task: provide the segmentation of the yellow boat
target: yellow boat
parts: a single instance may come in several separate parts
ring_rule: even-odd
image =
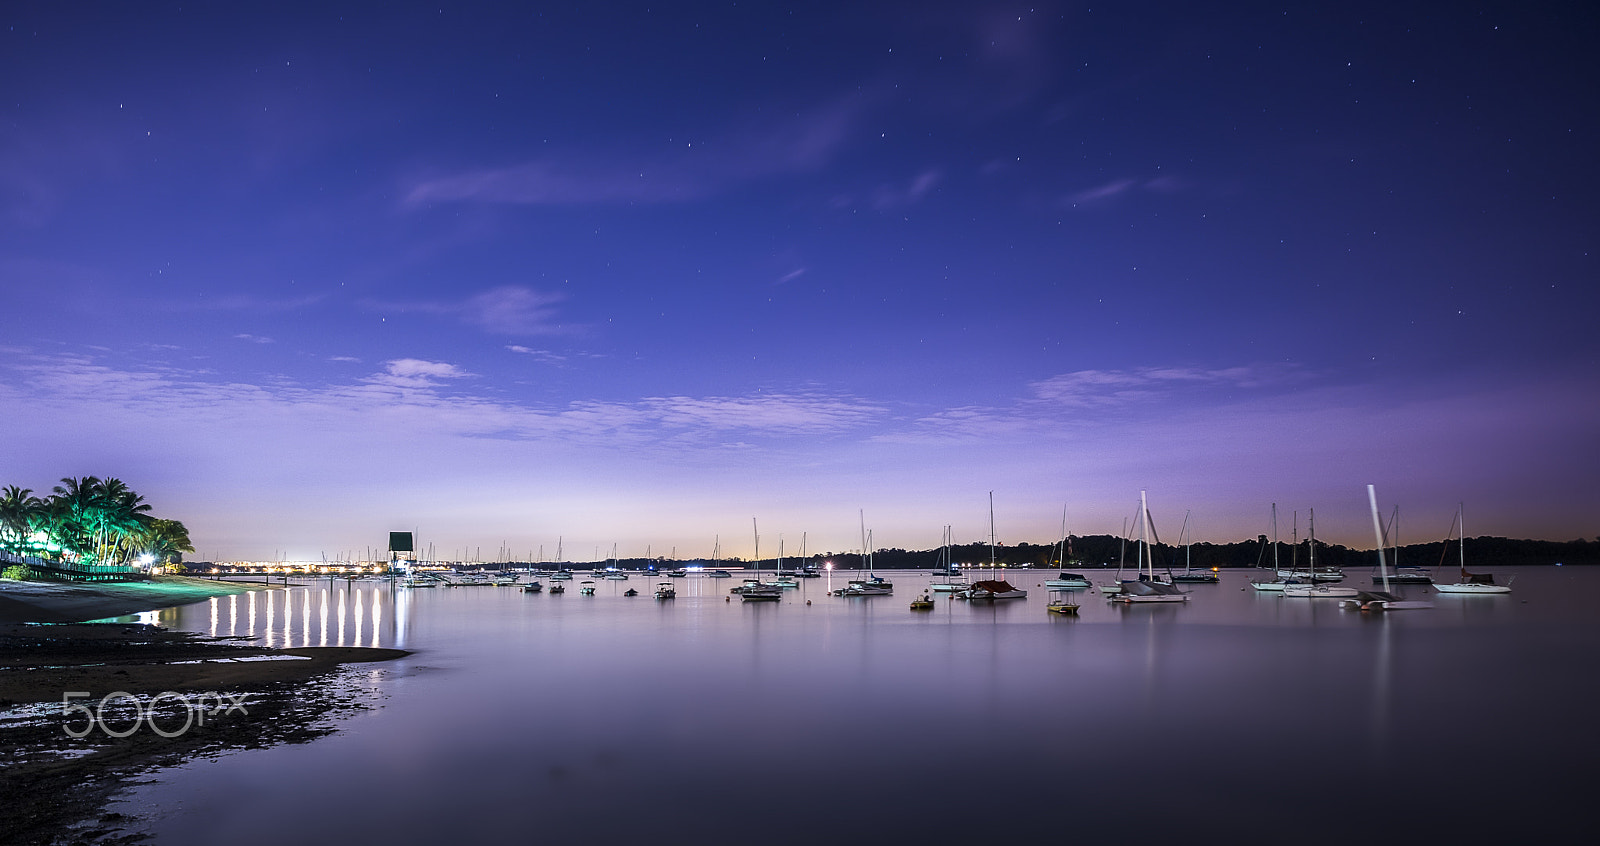
[[[910,610],[914,611],[931,610],[936,606],[929,593],[925,592],[922,597],[912,601],[910,604]]]

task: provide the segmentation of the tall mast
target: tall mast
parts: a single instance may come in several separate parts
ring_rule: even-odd
[[[868,557],[868,544],[866,532],[864,524],[864,509],[858,509],[858,515],[860,520],[860,524],[862,551],[862,563],[865,564],[870,573],[870,565]]]
[[[1274,556],[1274,570],[1279,569],[1278,548],[1278,538],[1276,518],[1276,504],[1273,502],[1272,507],[1273,548]]]
[[[1309,560],[1308,569],[1312,583],[1314,584],[1316,580],[1315,549],[1314,518],[1314,508],[1309,509],[1308,528],[1308,552]]]
[[[1382,581],[1384,593],[1390,593],[1390,585],[1384,557],[1384,542],[1381,525],[1376,502],[1374,485],[1369,484],[1367,487],[1378,552],[1380,576]]]
[[[756,527],[756,518],[752,517],[752,523],[755,547],[755,567],[758,574],[760,571],[760,565],[761,561],[759,555],[759,534]]]
[[[1150,581],[1155,581],[1153,570],[1153,559],[1150,555],[1149,542],[1149,516],[1147,504],[1146,491],[1141,490],[1141,514],[1142,528],[1141,543],[1142,547],[1141,556],[1145,558],[1145,563]]]
[[[991,528],[991,579],[993,576],[993,571],[996,565],[995,558],[995,532],[994,523],[993,494],[992,489],[989,493],[989,512]]]

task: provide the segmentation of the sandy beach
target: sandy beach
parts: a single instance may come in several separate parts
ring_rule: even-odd
[[[158,576],[146,581],[79,584],[47,581],[18,581],[0,578],[0,623],[68,623],[95,620],[203,601],[211,597],[282,588],[260,584],[218,581],[180,576]]]
[[[140,624],[83,622],[203,601],[212,597],[275,587],[163,576],[148,582],[82,585],[0,580],[0,779],[0,829],[7,843],[55,844],[130,842],[138,837],[123,831],[128,820],[102,814],[103,805],[133,774],[229,750],[307,741],[333,731],[329,714],[364,707],[362,697],[340,685],[338,670],[344,664],[390,660],[408,654],[402,650],[349,647],[269,649],[231,638],[209,638]],[[113,691],[129,694],[113,703],[131,711],[134,700],[149,704],[160,694],[170,714],[211,694],[240,707],[169,737],[129,720],[136,729],[121,739],[99,730],[74,739],[68,729],[84,730],[67,718],[62,702],[71,691],[92,708]],[[169,726],[184,724],[169,716]]]

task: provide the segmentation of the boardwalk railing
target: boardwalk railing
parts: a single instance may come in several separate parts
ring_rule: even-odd
[[[43,578],[66,581],[97,582],[145,580],[150,577],[148,573],[132,564],[113,564],[70,562],[49,560],[34,556],[0,551],[0,560],[6,563],[24,565]]]

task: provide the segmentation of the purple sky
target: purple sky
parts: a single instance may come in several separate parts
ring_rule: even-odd
[[[1119,533],[1146,488],[1158,526],[1171,541],[1188,511],[1196,540],[1235,541],[1268,531],[1269,510],[1316,512],[1319,539],[1371,547],[1365,484],[1402,512],[1402,541],[1443,538],[1461,501],[1470,533],[1565,540],[1600,535],[1600,380],[1597,376],[1598,13],[1579,4],[1330,3],[1317,5],[808,3],[720,4],[432,4],[163,4],[8,4],[0,20],[0,397],[11,410],[0,446],[0,481],[47,491],[62,475],[118,476],[192,531],[200,558],[334,557],[411,528],[441,553],[495,551],[644,554],[751,554],[750,517],[760,519],[763,552],[857,548],[861,508],[878,547],[931,548],[950,523],[959,542],[986,538],[991,489],[1000,540],[1049,542],[1065,508],[1074,534]]]

